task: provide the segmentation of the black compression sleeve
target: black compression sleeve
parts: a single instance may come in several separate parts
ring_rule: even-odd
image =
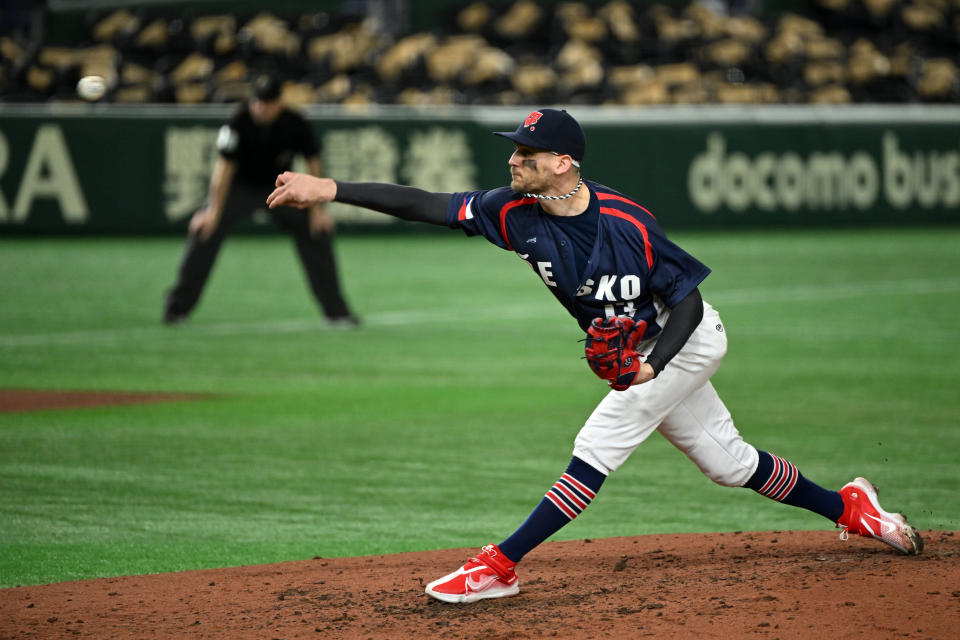
[[[413,187],[382,183],[354,183],[337,181],[337,193],[334,201],[363,207],[395,216],[408,221],[421,222],[445,226],[446,208],[452,194],[430,192]]]
[[[691,293],[673,308],[667,321],[654,348],[645,361],[652,366],[656,377],[666,365],[680,350],[685,344],[702,319],[703,315],[703,303],[701,295],[698,289],[694,289]]]

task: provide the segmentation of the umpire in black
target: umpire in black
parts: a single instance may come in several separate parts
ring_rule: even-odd
[[[228,123],[220,129],[217,140],[219,155],[211,177],[207,202],[190,220],[186,248],[178,270],[176,284],[167,292],[163,319],[166,324],[182,323],[197,304],[225,237],[240,221],[263,207],[264,200],[274,187],[276,175],[290,169],[294,156],[302,153],[313,176],[323,177],[323,169],[316,140],[307,122],[301,115],[285,106],[280,99],[280,84],[274,76],[262,75],[255,82],[251,99],[239,107]],[[322,206],[311,208],[308,217],[293,207],[268,210],[275,223],[293,235],[299,257],[314,295],[332,326],[358,326],[359,321],[350,311],[341,292],[333,249],[334,221]]]

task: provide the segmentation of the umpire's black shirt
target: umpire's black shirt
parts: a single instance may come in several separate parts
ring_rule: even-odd
[[[309,124],[300,114],[285,108],[271,124],[263,126],[256,124],[251,117],[248,104],[244,103],[221,129],[217,139],[217,149],[223,157],[236,163],[237,169],[235,180],[244,184],[268,187],[273,187],[277,175],[290,169],[293,158],[298,153],[308,158],[319,153],[319,148]]]

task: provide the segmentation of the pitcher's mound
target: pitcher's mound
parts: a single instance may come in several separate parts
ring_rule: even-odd
[[[776,532],[661,535],[548,543],[535,550],[520,564],[521,593],[515,597],[466,605],[443,604],[424,595],[424,584],[455,569],[477,550],[464,549],[353,558],[325,558],[269,565],[75,582],[0,590],[0,638],[316,638],[396,640],[538,638],[584,639],[605,638],[955,638],[960,625],[960,537],[952,532],[925,532],[926,546],[923,556],[903,556],[877,542],[859,538],[841,542],[835,532]]]

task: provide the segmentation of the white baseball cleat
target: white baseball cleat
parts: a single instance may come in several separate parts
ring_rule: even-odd
[[[483,599],[509,597],[519,593],[519,582],[514,570],[515,564],[504,556],[496,545],[491,544],[482,548],[481,552],[456,571],[428,584],[425,590],[426,594],[441,601],[451,603],[470,603]]]
[[[855,533],[865,537],[872,537],[885,543],[906,554],[916,555],[922,553],[923,541],[916,529],[910,525],[902,514],[885,512],[879,505],[877,490],[870,482],[859,476],[839,490],[844,504],[844,512],[836,524],[843,529],[840,538],[846,540],[849,533]]]

